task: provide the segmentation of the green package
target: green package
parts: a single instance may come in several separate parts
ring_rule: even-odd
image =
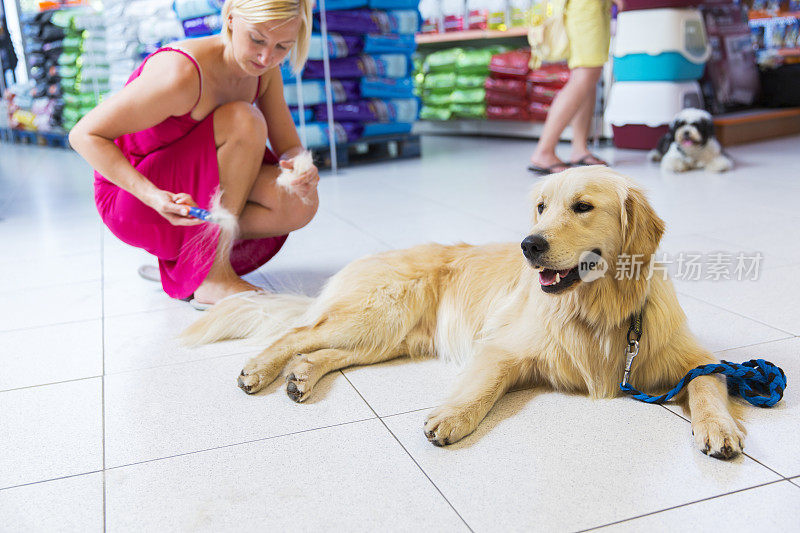
[[[430,92],[423,95],[422,99],[425,104],[435,106],[448,106],[451,102],[451,92],[447,92],[443,93],[439,92]]]
[[[470,89],[483,88],[485,84],[486,76],[476,75],[457,75],[456,80],[456,86],[461,89]]]
[[[485,104],[485,89],[481,88],[476,89],[458,89],[452,92],[450,99],[451,104]]]
[[[448,106],[435,106],[423,105],[420,111],[420,119],[425,120],[430,120],[445,121],[451,118],[452,113]]]
[[[453,115],[462,118],[485,118],[486,112],[486,108],[485,104],[451,104],[450,109],[452,111]]]
[[[423,66],[423,70],[427,72],[452,71],[455,70],[455,66],[459,56],[463,54],[463,50],[460,48],[449,48],[451,49],[442,50],[432,53],[425,58]]]
[[[456,77],[455,73],[450,72],[446,73],[427,74],[423,82],[423,87],[428,91],[451,91],[456,85]]]

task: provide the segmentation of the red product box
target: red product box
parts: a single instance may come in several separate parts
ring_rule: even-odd
[[[499,120],[518,120],[525,121],[529,120],[529,116],[525,107],[515,106],[500,106],[488,105],[486,111],[488,119]]]
[[[491,60],[489,67],[490,72],[494,78],[500,78],[524,80],[529,72],[530,50],[520,49],[500,54],[494,55]]]
[[[526,82],[516,79],[499,79],[488,77],[485,82],[485,89],[489,91],[506,93],[512,95],[524,95],[526,91]]]
[[[528,96],[531,101],[547,104],[551,104],[560,90],[560,89],[552,86],[544,85],[530,84],[528,87]]]
[[[568,82],[570,72],[566,64],[560,63],[556,64],[548,64],[530,72],[527,76],[527,81],[532,84],[544,85],[561,88]]]
[[[486,92],[485,100],[488,105],[503,106],[526,106],[528,103],[525,92],[518,94],[511,94],[504,92],[500,92],[488,90]]]
[[[538,121],[545,121],[550,108],[550,105],[537,102],[531,102],[528,106],[528,113],[531,120]]]

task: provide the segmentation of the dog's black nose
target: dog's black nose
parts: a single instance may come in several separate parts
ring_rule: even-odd
[[[549,249],[549,244],[547,240],[540,235],[529,235],[522,241],[521,246],[525,258],[529,260],[534,260]]]

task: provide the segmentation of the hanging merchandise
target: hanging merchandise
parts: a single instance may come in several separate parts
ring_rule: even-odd
[[[508,5],[507,0],[488,0],[489,5],[489,9],[487,25],[488,29],[495,30],[504,31],[508,29],[508,17],[507,13],[508,9]]]
[[[438,0],[422,0],[419,5],[419,9],[422,20],[420,32],[425,34],[434,33],[439,33],[443,31],[442,21],[441,4]]]
[[[509,27],[525,27],[532,18],[532,0],[509,0]]]
[[[488,28],[489,12],[490,3],[489,0],[467,0],[467,29],[472,30],[484,30]]]
[[[441,4],[442,8],[443,30],[447,32],[463,31],[465,28],[465,0],[442,0]]]

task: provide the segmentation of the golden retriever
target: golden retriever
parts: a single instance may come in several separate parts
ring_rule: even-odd
[[[481,246],[428,244],[357,259],[331,278],[318,297],[267,294],[231,299],[215,306],[182,334],[186,343],[197,344],[232,338],[257,338],[269,343],[267,348],[244,366],[237,383],[247,393],[257,392],[285,372],[287,394],[298,403],[307,399],[321,376],[347,366],[375,363],[402,356],[417,358],[437,356],[466,363],[466,368],[449,398],[426,418],[424,433],[433,445],[449,445],[470,434],[502,395],[514,386],[546,386],[556,390],[587,393],[596,399],[620,396],[619,384],[625,370],[630,320],[643,311],[643,332],[631,375],[631,384],[643,392],[664,391],[678,382],[692,367],[718,361],[697,343],[689,330],[671,282],[662,274],[651,276],[650,258],[656,251],[665,226],[633,181],[604,166],[568,169],[537,184],[532,192],[534,207],[530,235],[521,243],[495,244]],[[741,452],[745,431],[730,409],[724,378],[709,376],[693,379],[684,392],[696,445],[705,453],[718,458],[731,458]],[[576,270],[582,254],[589,251],[599,254],[607,264],[607,274],[590,282]],[[615,276],[625,256],[646,258],[639,276]]]

